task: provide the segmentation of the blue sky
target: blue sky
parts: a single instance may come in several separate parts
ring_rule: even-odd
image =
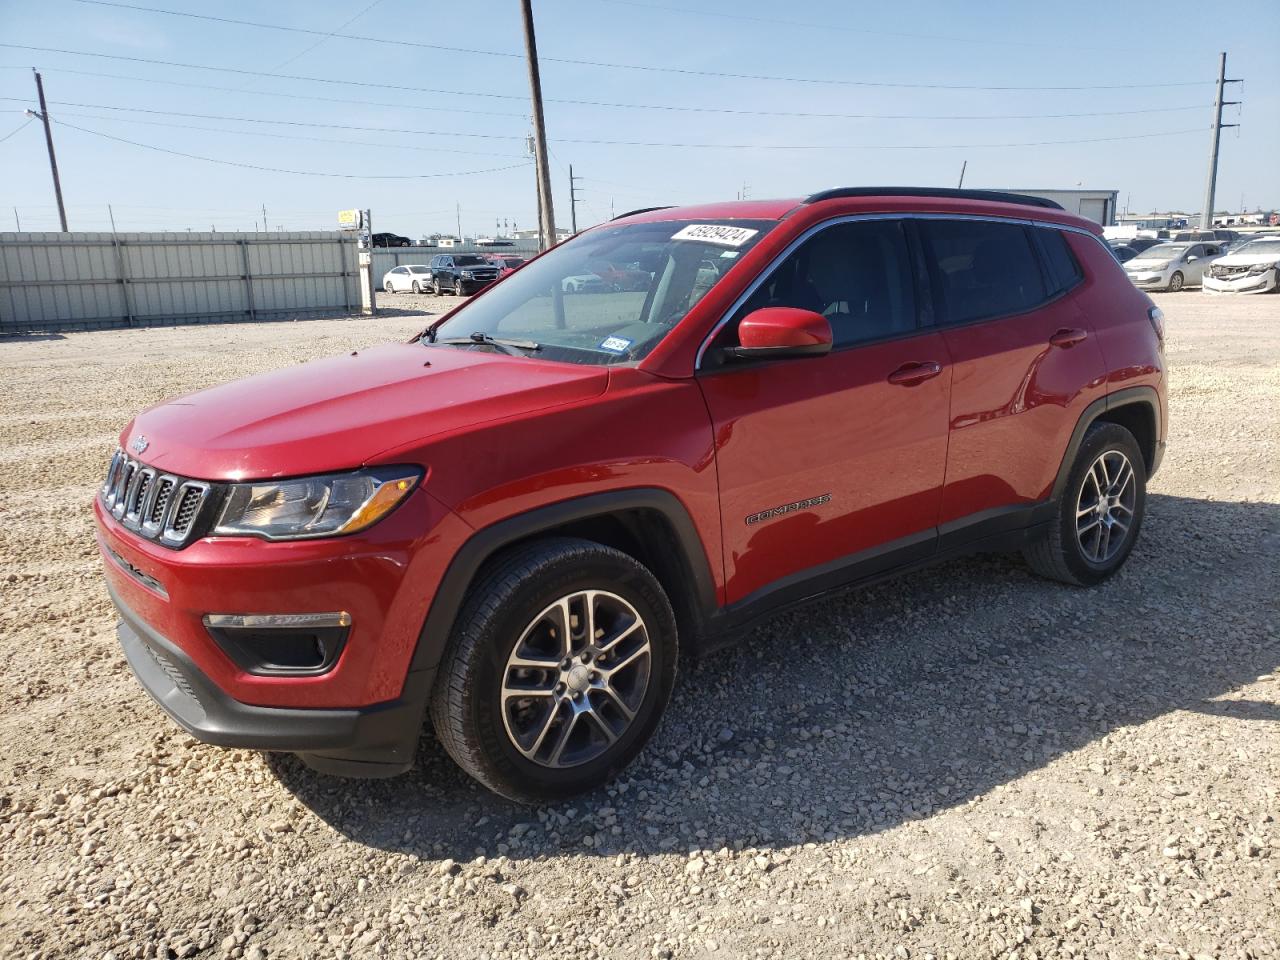
[[[1217,54],[1229,51],[1229,99],[1246,101],[1226,116],[1242,126],[1223,134],[1217,207],[1280,207],[1280,0],[1145,3],[906,0],[888,4],[823,0],[788,5],[754,0],[535,0],[558,224],[568,225],[568,164],[581,176],[580,227],[639,206],[749,197],[794,196],[837,184],[954,185],[966,159],[966,186],[1118,188],[1122,207],[1198,210],[1202,199]],[[414,236],[453,229],[458,204],[466,233],[492,233],[499,219],[535,225],[534,175],[524,147],[530,105],[516,0],[445,4],[405,0],[278,0],[272,3],[121,0],[138,5],[505,55],[366,42],[206,21],[68,0],[0,1],[0,42],[223,68],[211,70],[0,47],[0,138],[0,193],[0,229],[12,229],[15,205],[25,230],[58,228],[40,124],[21,127],[24,107],[34,105],[32,65],[44,72],[71,229],[106,229],[110,202],[120,229],[252,229],[265,203],[269,228],[329,229],[339,208],[370,206],[377,228]],[[286,173],[211,163],[149,148],[290,171]],[[1083,86],[1122,88],[1081,90],[975,89]],[[236,71],[294,74],[317,80],[278,79]],[[663,68],[630,69],[562,60]],[[794,78],[745,79],[707,73]]]

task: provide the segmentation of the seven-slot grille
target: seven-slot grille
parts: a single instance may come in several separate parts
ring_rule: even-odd
[[[111,461],[107,477],[100,494],[103,505],[118,521],[145,537],[175,549],[186,545],[198,527],[203,508],[209,503],[212,488],[209,483],[164,473],[129,457],[121,450],[117,450]]]

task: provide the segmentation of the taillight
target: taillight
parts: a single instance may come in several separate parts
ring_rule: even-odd
[[[1159,307],[1152,306],[1148,311],[1148,318],[1159,340],[1163,342],[1165,335],[1164,315],[1162,311]]]

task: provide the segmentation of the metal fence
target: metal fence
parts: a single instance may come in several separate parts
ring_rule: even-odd
[[[358,311],[360,304],[355,243],[351,234],[316,231],[284,233],[0,233],[0,334],[212,322],[250,321]]]

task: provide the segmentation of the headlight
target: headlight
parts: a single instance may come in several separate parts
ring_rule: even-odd
[[[1270,264],[1263,264],[1251,266],[1247,272],[1247,276],[1257,276],[1262,275],[1275,268],[1276,268],[1277,264],[1274,263]]]
[[[272,540],[306,539],[347,534],[367,528],[395,508],[413,489],[421,479],[422,471],[415,467],[392,467],[275,482],[260,482],[231,485],[212,535],[250,535]]]
[[[462,270],[461,273],[461,277],[465,279],[473,279],[473,272],[468,270]]]

